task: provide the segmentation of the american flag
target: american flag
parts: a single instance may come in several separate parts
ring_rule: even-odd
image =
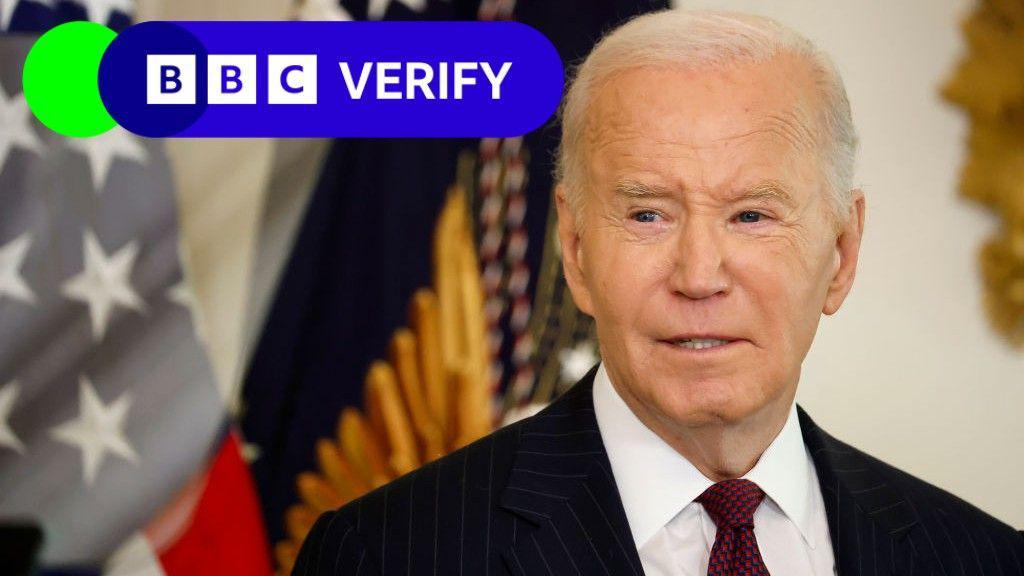
[[[90,139],[71,139],[58,136],[34,120],[21,90],[24,58],[39,34],[64,21],[90,19],[119,30],[128,24],[132,8],[130,0],[22,1],[0,0],[0,165],[0,526],[24,522],[41,528],[44,540],[38,557],[39,566],[87,568],[108,573],[173,574],[165,554],[188,539],[189,529],[204,520],[200,503],[209,502],[211,491],[244,469],[226,419],[226,400],[217,385],[201,341],[196,305],[181,264],[176,204],[170,167],[160,142],[137,137],[119,128]],[[210,474],[229,465],[236,467],[216,479]],[[252,499],[257,532],[263,534]],[[262,550],[248,553],[258,559]]]

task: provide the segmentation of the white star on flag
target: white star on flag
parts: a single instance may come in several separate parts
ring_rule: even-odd
[[[370,20],[379,20],[383,19],[390,5],[393,0],[369,0],[367,11],[367,18]],[[417,12],[421,12],[426,8],[427,0],[396,0],[403,4],[411,10]]]
[[[68,140],[69,147],[84,154],[90,166],[93,186],[97,194],[102,193],[112,164],[116,158],[122,158],[144,164],[148,159],[148,154],[145,149],[134,135],[120,127],[116,127],[100,135],[88,138],[73,138]]]
[[[15,381],[11,381],[0,389],[0,447],[5,447],[13,449],[20,454],[24,454],[24,446],[20,440],[14,433],[9,424],[9,417],[20,391],[20,385]]]
[[[108,451],[132,463],[137,465],[139,457],[125,436],[122,430],[125,418],[131,405],[131,394],[125,391],[118,399],[108,406],[104,405],[89,379],[83,374],[80,378],[79,417],[64,423],[51,430],[51,436],[55,439],[82,449],[83,475],[86,485],[93,485]]]
[[[561,365],[561,376],[563,381],[568,382],[575,382],[584,376],[587,372],[598,360],[596,355],[593,350],[593,346],[588,342],[582,342],[572,349],[567,348],[559,351],[559,358]]]
[[[134,239],[108,258],[92,231],[87,229],[84,234],[84,270],[63,284],[62,291],[65,296],[71,299],[84,302],[89,306],[93,335],[95,340],[100,341],[105,334],[112,310],[115,304],[140,312],[144,312],[144,304],[142,300],[130,285],[130,276],[138,250],[138,244]]]
[[[0,302],[4,296],[29,304],[35,304],[36,296],[21,274],[20,270],[31,242],[28,232],[0,247]]]
[[[112,12],[116,10],[127,15],[132,15],[132,0],[76,0],[85,8],[86,14],[88,19],[95,22],[106,25],[110,18]]]
[[[0,85],[0,171],[4,166],[9,153],[13,147],[18,146],[38,154],[42,152],[42,144],[32,128],[30,120],[31,113],[23,94],[19,94],[13,97],[8,97],[4,89]],[[9,2],[5,0],[0,5],[6,6]]]

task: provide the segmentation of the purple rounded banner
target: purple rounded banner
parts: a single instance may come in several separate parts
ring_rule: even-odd
[[[557,109],[563,86],[563,67],[557,51],[543,35],[528,26],[512,22],[146,22],[129,27],[108,47],[100,67],[99,90],[109,112],[121,126],[140,135],[154,137],[507,137],[528,133],[545,123]]]

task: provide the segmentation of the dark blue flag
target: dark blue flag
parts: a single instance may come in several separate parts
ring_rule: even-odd
[[[287,538],[285,511],[299,500],[295,481],[300,472],[315,469],[317,439],[334,436],[340,413],[346,406],[363,406],[364,381],[372,360],[387,357],[393,333],[407,322],[410,299],[419,288],[432,284],[434,227],[452,185],[465,192],[482,277],[493,400],[498,417],[535,400],[546,401],[595,362],[589,320],[575,310],[563,283],[552,230],[552,169],[560,129],[554,117],[547,125],[518,139],[368,139],[335,141],[328,153],[248,369],[244,385],[243,427],[247,441],[258,448],[259,456],[252,464],[272,542]],[[638,13],[669,7],[667,0],[542,0],[498,1],[357,0],[343,2],[341,13],[352,18],[427,19],[511,19],[530,25],[546,35],[557,48],[567,68],[581,60],[603,33]]]

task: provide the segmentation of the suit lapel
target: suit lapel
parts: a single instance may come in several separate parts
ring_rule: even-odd
[[[500,500],[502,507],[524,519],[512,545],[501,553],[512,574],[581,574],[640,575],[644,574],[594,415],[592,387],[596,366],[578,384],[522,426],[513,468]],[[817,426],[802,409],[798,409],[802,432],[819,477],[839,576],[897,575],[902,576],[926,576],[934,565],[914,544],[914,530],[919,521],[913,508],[879,473],[880,464],[863,453],[839,441]]]
[[[528,527],[515,535],[515,543],[502,553],[509,568],[514,574],[582,574],[643,575],[642,569],[594,415],[592,389],[596,366],[578,383],[550,406],[523,425],[511,475],[501,497],[501,506],[529,521],[519,525]]]
[[[863,453],[837,440],[816,425],[802,408],[797,408],[805,444],[809,450],[816,469],[823,494],[837,570],[839,576],[858,576],[882,574],[915,575],[930,574],[929,561],[916,552],[911,535],[918,523],[917,515],[911,506],[879,472],[880,464]]]

